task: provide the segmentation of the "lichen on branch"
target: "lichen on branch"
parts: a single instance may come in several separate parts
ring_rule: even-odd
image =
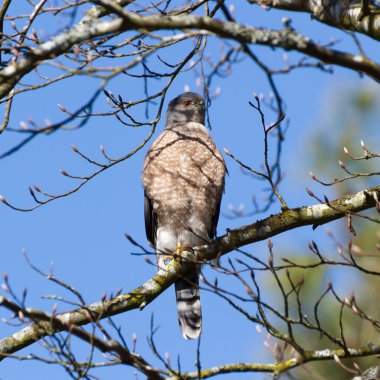
[[[289,230],[309,225],[315,226],[327,223],[343,217],[348,213],[356,213],[376,206],[374,195],[380,193],[380,186],[371,188],[324,203],[309,206],[290,209],[263,219],[252,224],[229,230],[225,235],[219,237],[211,244],[194,248],[194,253],[187,252],[179,258],[175,258],[169,262],[165,269],[159,270],[157,274],[137,288],[129,292],[108,300],[103,300],[81,308],[57,315],[56,317],[63,325],[84,325],[105,318],[139,308],[141,309],[151,302],[174,283],[176,279],[188,270],[194,260],[203,262],[215,259],[240,247],[270,238]],[[21,330],[10,336],[0,340],[0,360],[11,354],[36,342],[45,336],[64,330],[45,318]],[[0,306],[7,308],[9,301],[4,297],[0,297]]]

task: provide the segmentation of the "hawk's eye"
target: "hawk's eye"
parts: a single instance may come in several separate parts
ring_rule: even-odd
[[[191,106],[191,102],[189,99],[188,101],[186,101],[182,104],[186,107],[190,107]]]

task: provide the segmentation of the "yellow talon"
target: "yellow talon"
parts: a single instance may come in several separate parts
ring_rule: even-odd
[[[183,246],[178,240],[177,245],[176,254],[179,255],[180,255],[185,251],[189,250],[191,247],[189,242],[185,242]]]
[[[191,248],[190,243],[186,242],[183,246],[178,240],[177,245],[177,247],[175,253],[172,255],[166,255],[163,257],[163,261],[166,266],[168,260],[172,260],[176,255],[180,256],[182,253],[190,248]]]
[[[184,248],[178,240],[177,245],[176,254],[181,255],[184,250]]]

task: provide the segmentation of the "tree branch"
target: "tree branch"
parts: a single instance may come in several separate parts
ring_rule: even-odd
[[[161,30],[194,29],[206,31],[220,37],[227,38],[243,43],[263,45],[297,51],[325,62],[352,69],[363,73],[380,82],[380,66],[374,61],[360,55],[355,55],[328,48],[314,42],[288,27],[282,30],[275,30],[251,27],[233,22],[224,22],[207,17],[182,15],[170,16],[155,15],[151,16],[142,16],[125,10],[115,3],[103,0],[95,1],[122,17],[113,20],[101,22],[96,19],[88,19],[78,24],[67,32],[61,34],[33,49],[23,58],[0,71],[0,99],[7,95],[22,77],[37,67],[40,62],[54,58],[70,51],[74,45],[102,36],[138,29],[154,31]]]
[[[380,40],[380,10],[378,6],[370,6],[364,9],[363,8],[360,1],[356,0],[340,0],[336,1],[326,0],[322,1],[306,0],[247,0],[252,4],[256,3],[262,6],[286,10],[288,11],[305,12],[310,13],[313,18],[323,23],[340,28],[364,34],[376,40]]]
[[[367,347],[357,348],[350,348],[348,353],[344,349],[313,351],[305,351],[305,358],[297,357],[273,364],[240,363],[236,364],[231,364],[216,366],[201,371],[201,378],[204,379],[223,374],[231,373],[262,372],[278,374],[282,373],[311,361],[334,360],[336,356],[339,358],[346,358],[361,357],[379,354],[380,352],[380,345],[371,345]],[[199,379],[198,372],[187,373],[181,375],[184,380]],[[356,377],[351,380],[375,380],[375,377]],[[372,375],[377,374],[376,370],[377,366],[370,369]],[[176,380],[176,377],[170,377],[165,380]]]
[[[85,307],[57,315],[56,319],[67,325],[83,325],[91,322],[139,308],[141,309],[151,302],[176,281],[181,275],[191,268],[193,261],[206,261],[214,259],[245,245],[261,241],[289,230],[308,225],[318,226],[340,218],[349,213],[356,213],[374,207],[376,203],[374,193],[380,195],[380,185],[360,192],[342,197],[327,203],[323,203],[312,206],[290,209],[249,225],[228,231],[225,235],[219,237],[211,244],[194,248],[194,253],[184,252],[180,258],[175,258],[166,266],[165,270],[161,269],[155,276],[139,287],[130,292],[108,300],[101,301]],[[10,336],[0,340],[0,360],[13,353],[32,344],[40,339],[63,329],[50,321],[42,320],[21,330]],[[0,295],[0,306],[7,307],[8,300]]]
[[[362,373],[361,375],[356,376],[351,380],[374,380],[379,379],[380,375],[380,365],[375,366],[371,367]]]
[[[165,380],[159,373],[159,370],[153,367],[140,355],[130,351],[115,340],[107,336],[108,339],[100,339],[95,335],[79,327],[74,325],[69,321],[62,321],[62,319],[50,314],[45,313],[39,310],[35,310],[28,308],[28,310],[23,309],[14,303],[5,298],[0,296],[0,303],[6,308],[19,315],[21,312],[22,318],[27,317],[34,321],[38,324],[42,321],[48,322],[55,330],[66,331],[91,345],[92,346],[98,348],[101,352],[115,354],[117,355],[121,363],[136,368],[146,375],[148,380]]]
[[[11,2],[11,0],[4,0],[0,10],[0,48],[3,42],[3,24],[6,13]],[[0,64],[2,64],[2,53],[1,48],[0,51]]]

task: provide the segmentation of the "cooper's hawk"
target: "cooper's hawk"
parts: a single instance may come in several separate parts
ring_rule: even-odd
[[[180,253],[185,249],[210,242],[215,235],[218,220],[226,170],[224,160],[204,124],[205,114],[204,99],[196,93],[188,92],[173,99],[169,104],[165,129],[151,146],[145,158],[142,179],[145,194],[145,224],[147,237],[151,245],[155,248],[159,268],[165,267],[165,256]],[[196,339],[201,333],[201,309],[199,290],[198,268],[195,264],[193,270],[175,282],[175,287],[179,322],[183,337],[187,339]]]

